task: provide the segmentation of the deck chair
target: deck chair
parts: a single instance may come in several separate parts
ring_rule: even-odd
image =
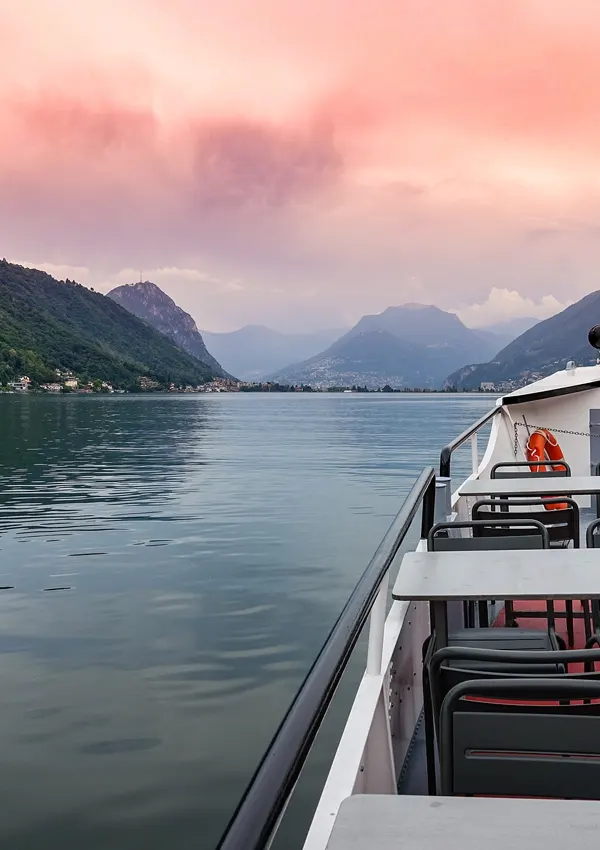
[[[548,530],[534,515],[508,519],[503,517],[493,520],[487,517],[475,517],[470,521],[463,521],[440,523],[433,526],[428,535],[427,541],[428,551],[480,551],[549,548],[550,538]],[[479,625],[485,628],[489,625],[488,605],[484,600],[478,604],[479,616]],[[450,537],[448,533],[459,529],[468,529],[472,531],[472,537]],[[554,628],[552,603],[548,603],[548,620],[550,628]],[[469,625],[473,625],[474,619],[470,611],[466,619]],[[474,636],[472,634],[468,643],[472,643]],[[507,615],[507,625],[513,625],[508,619]]]
[[[448,692],[454,687],[464,681],[497,678],[563,677],[574,680],[583,679],[600,681],[600,670],[597,672],[595,665],[600,662],[600,649],[587,649],[550,652],[468,648],[455,646],[441,648],[434,653],[429,662],[428,678],[430,686],[435,731],[439,732],[439,720],[442,702]],[[570,672],[570,664],[583,664],[583,672]]]
[[[600,600],[591,600],[591,613],[593,633],[587,641],[586,647],[591,647],[595,645],[600,647]],[[586,544],[587,548],[600,548],[600,519],[595,519],[588,527],[586,531]]]
[[[499,479],[511,479],[540,478],[549,476],[562,477],[571,477],[571,469],[569,465],[566,461],[548,461],[544,461],[545,470],[534,472],[532,468],[541,464],[536,461],[508,461],[497,463],[490,469],[490,479],[494,480]],[[491,497],[492,505],[491,510],[494,511],[497,500],[502,497]],[[505,507],[499,508],[504,511]]]
[[[550,678],[538,677],[507,679],[468,680],[458,684],[445,695],[440,712],[440,762],[442,795],[482,795],[519,797],[600,799],[600,703],[588,701],[600,699],[600,681],[568,679],[564,677]],[[486,700],[528,701],[520,704],[491,702]]]
[[[592,507],[595,509],[596,517],[600,518],[600,494],[592,495]],[[592,464],[592,475],[599,476],[600,474],[600,463],[595,463],[597,464]]]
[[[549,548],[549,537],[545,526],[535,520],[510,520],[502,518],[494,521],[495,528],[507,529],[511,527],[530,531],[528,535],[507,534],[478,537],[448,537],[448,532],[459,529],[482,529],[490,524],[488,520],[462,521],[436,524],[429,531],[427,541],[428,551],[506,550],[518,548],[539,549]],[[565,648],[554,631],[552,615],[553,610],[552,603],[549,603],[548,631],[533,629],[519,629],[466,628],[450,632],[447,638],[450,646],[503,649],[516,648],[545,651],[550,651]],[[427,747],[427,761],[429,793],[436,794],[435,769],[435,754],[433,744],[433,717],[429,693],[428,672],[429,661],[435,649],[435,633],[424,642],[423,655],[424,716]],[[480,618],[487,622],[487,601],[479,604]]]
[[[487,524],[473,532],[480,536],[509,534],[510,536],[519,535],[529,535],[533,533],[531,529],[516,527],[511,532],[510,525],[496,528],[493,516],[499,506],[503,519],[510,515],[511,520],[529,519],[538,521],[547,528],[551,548],[567,546],[572,542],[575,548],[580,547],[580,517],[579,508],[575,500],[567,496],[561,496],[547,499],[533,498],[508,498],[479,500],[472,506],[472,518],[476,520],[487,520]],[[581,600],[582,612],[574,613],[573,604],[570,600],[565,603],[565,614],[569,647],[574,645],[574,618],[583,617],[587,641],[590,637],[592,632],[591,614],[586,600]],[[514,606],[508,601],[505,606],[507,625],[515,625]],[[544,613],[537,611],[519,611],[520,616],[532,618],[543,617]],[[562,510],[546,510],[545,504],[565,504],[569,506]]]
[[[539,472],[533,472],[532,468],[541,464],[537,461],[532,462],[526,461],[519,461],[501,462],[494,465],[490,472],[490,479],[525,478],[551,476],[558,476],[571,477],[571,469],[569,465],[566,461],[548,461],[543,461],[543,465],[552,468]],[[523,469],[526,466],[527,471],[518,471],[519,468]]]

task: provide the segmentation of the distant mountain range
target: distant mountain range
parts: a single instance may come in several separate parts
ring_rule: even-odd
[[[495,323],[485,326],[482,330],[493,333],[500,338],[507,338],[509,342],[516,338],[539,322],[539,319],[531,317],[520,317],[502,322]]]
[[[202,335],[207,345],[218,360],[228,371],[244,380],[251,381],[258,381],[290,363],[307,359],[325,348],[344,333],[344,329],[325,330],[303,334],[284,333],[259,325],[248,325],[232,332],[218,333],[202,331]]]
[[[230,377],[208,350],[193,318],[181,308],[162,290],[155,284],[149,281],[140,282],[119,286],[108,292],[107,296],[172,340],[178,347],[208,366],[216,376]]]
[[[25,375],[38,382],[54,380],[56,369],[73,371],[78,377],[103,380],[120,386],[139,385],[139,376],[145,376],[158,382],[196,385],[207,381],[215,374],[213,368],[178,348],[172,341],[107,297],[71,281],[59,282],[44,272],[15,265],[2,260],[0,264],[0,383]]]
[[[517,380],[534,372],[548,373],[570,359],[593,363],[596,355],[587,344],[587,331],[594,322],[600,322],[600,292],[593,293],[552,318],[531,327],[506,346],[507,337],[536,321],[527,318],[475,330],[467,328],[457,316],[433,306],[410,304],[388,308],[379,314],[363,316],[348,332],[333,329],[304,334],[287,334],[262,326],[247,326],[231,333],[200,333],[194,320],[157,286],[149,281],[118,287],[105,296],[71,281],[59,282],[41,271],[0,262],[0,383],[25,374],[39,382],[52,380],[56,369],[71,371],[79,377],[109,381],[120,387],[138,385],[141,375],[163,384],[198,384],[215,377],[235,375],[246,380],[266,380],[319,386],[358,385],[374,388],[389,384],[396,388],[438,387],[444,384],[475,389],[484,381],[497,382]]]
[[[440,387],[448,373],[448,365],[461,366],[465,361],[492,357],[503,343],[492,333],[472,330],[466,327],[455,314],[446,312],[434,306],[411,303],[397,307],[389,307],[380,314],[363,316],[355,326],[328,348],[317,355],[278,371],[271,376],[275,381],[322,385],[350,385],[357,384],[376,387],[387,383],[394,387]]]
[[[537,323],[538,319],[528,318],[524,317],[473,329],[474,333],[490,343],[498,352],[518,336]]]
[[[445,385],[468,389],[478,388],[483,381],[498,384],[506,382],[520,382],[529,378],[534,374],[544,376],[565,367],[567,361],[574,360],[580,365],[594,364],[598,354],[590,346],[587,339],[589,329],[596,324],[600,324],[600,290],[588,295],[554,316],[539,323],[527,330],[504,348],[489,362],[463,366],[449,375]]]

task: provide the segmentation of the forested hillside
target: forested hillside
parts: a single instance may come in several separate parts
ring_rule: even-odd
[[[69,370],[85,380],[100,379],[121,387],[136,384],[143,374],[161,383],[198,384],[210,379],[214,375],[208,366],[176,347],[172,341],[105,296],[71,281],[59,282],[43,272],[15,265],[2,260],[0,264],[0,384],[26,373],[36,383],[53,379],[56,369]]]

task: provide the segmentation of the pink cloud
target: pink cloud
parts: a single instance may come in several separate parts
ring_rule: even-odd
[[[438,300],[442,306],[484,300],[492,287],[563,300],[564,285],[577,296],[594,287],[595,219],[600,200],[598,165],[600,78],[600,6],[591,0],[568,4],[552,0],[454,0],[444,3],[415,0],[306,0],[301,4],[276,0],[222,0],[216,5],[185,0],[107,0],[102,4],[72,0],[34,0],[0,10],[0,43],[5,71],[0,82],[0,215],[7,255],[96,268],[99,280],[128,266],[195,268],[214,276],[282,290],[276,311],[294,310],[299,291],[315,293],[305,309],[342,310],[370,311],[407,299]],[[239,296],[240,314],[256,303]]]

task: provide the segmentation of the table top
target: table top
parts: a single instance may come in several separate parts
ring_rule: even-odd
[[[533,497],[561,495],[586,495],[600,493],[600,476],[581,476],[563,477],[550,475],[546,477],[517,478],[513,479],[469,479],[459,489],[459,495],[463,496],[512,495],[532,496]]]
[[[600,802],[592,801],[464,798],[455,797],[373,795],[355,795],[342,802],[326,850],[398,850],[480,850],[484,847],[488,850],[562,850],[573,843],[580,850],[597,850],[600,825]]]
[[[600,598],[600,551],[596,549],[548,549],[544,550],[498,550],[442,552],[409,552],[404,555],[392,592],[393,598],[410,601],[422,600],[533,599],[583,599]]]

